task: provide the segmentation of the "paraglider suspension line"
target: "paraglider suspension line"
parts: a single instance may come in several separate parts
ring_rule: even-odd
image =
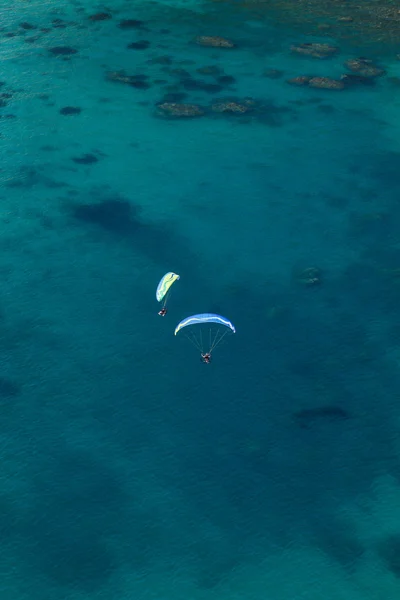
[[[190,334],[186,334],[187,339],[201,352],[203,352],[203,350],[201,340],[199,341],[193,333],[194,332],[190,332]]]
[[[221,343],[223,339],[227,333],[227,331],[225,331],[221,333],[221,330],[217,330],[213,339],[212,341],[211,328],[210,330],[210,342],[209,346],[210,348],[209,352],[211,353],[214,348]]]
[[[206,352],[210,353],[222,342],[223,338],[227,335],[228,331],[222,331],[219,328],[213,335],[213,331],[210,327],[209,332],[207,348],[205,350],[205,340],[203,340],[203,331],[201,330],[199,331],[197,336],[191,331],[186,334],[187,339],[202,353]]]
[[[165,308],[170,295],[170,291],[168,291],[166,295],[164,297],[162,305],[162,308]]]

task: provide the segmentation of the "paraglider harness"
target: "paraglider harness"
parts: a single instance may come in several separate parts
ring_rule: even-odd
[[[206,364],[210,364],[211,360],[211,353],[207,353],[201,354],[201,361]]]

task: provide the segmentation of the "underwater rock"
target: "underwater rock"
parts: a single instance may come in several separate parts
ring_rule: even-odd
[[[175,118],[190,118],[203,116],[205,113],[204,109],[200,106],[195,104],[173,103],[166,102],[161,104],[157,105],[157,114],[160,116]]]
[[[126,75],[124,71],[116,71],[112,72],[106,72],[106,80],[122,83],[129,85],[138,89],[148,89],[151,85],[145,80],[148,78],[147,75],[140,74],[134,75]]]
[[[235,117],[240,117],[240,123],[250,123],[255,120],[260,123],[274,127],[281,126],[284,122],[284,116],[294,115],[295,111],[289,107],[283,106],[279,106],[270,101],[264,102],[257,101],[250,97],[241,99],[231,97],[220,99],[212,104],[210,108],[212,113]]]
[[[121,20],[118,25],[118,27],[124,30],[132,29],[136,28],[140,28],[144,25],[143,21],[134,19],[127,19],[125,20]]]
[[[365,77],[369,77],[373,78],[382,76],[386,73],[384,69],[378,67],[374,64],[372,60],[363,58],[358,58],[354,59],[348,59],[343,65],[351,71]]]
[[[107,72],[106,75],[106,79],[110,81],[120,82],[121,83],[130,84],[132,80],[135,76],[132,76],[126,75],[124,71],[113,71],[111,72]]]
[[[207,47],[230,48],[235,47],[235,43],[230,40],[219,36],[198,36],[195,40],[198,45]]]
[[[60,114],[66,116],[72,115],[76,115],[81,113],[82,109],[78,107],[67,106],[60,109]]]
[[[95,155],[88,153],[86,154],[85,154],[80,157],[72,157],[72,159],[75,163],[80,164],[85,164],[85,165],[89,164],[93,164],[98,162],[98,158]]]
[[[254,104],[250,101],[247,102],[245,101],[242,103],[234,101],[227,101],[225,102],[221,102],[215,103],[211,106],[211,110],[216,113],[228,113],[240,115],[238,114],[244,114],[248,113],[254,109]]]
[[[341,90],[345,88],[345,83],[341,80],[337,80],[327,77],[321,77],[301,75],[287,80],[287,83],[301,87],[310,87],[322,89],[337,90]]]
[[[338,52],[338,48],[334,46],[324,43],[305,43],[297,45],[292,45],[290,49],[294,53],[321,59],[330,57]]]
[[[128,45],[127,46],[128,49],[140,50],[144,50],[148,48],[150,46],[150,42],[146,40],[139,40],[141,41],[134,42]]]
[[[300,272],[296,277],[296,282],[306,286],[310,286],[319,285],[321,282],[321,272],[319,268],[313,267],[309,267]]]
[[[311,78],[310,76],[301,75],[303,76],[298,76],[287,80],[287,83],[298,86],[308,86],[308,85]]]
[[[65,46],[58,46],[49,49],[49,53],[50,53],[56,56],[62,55],[66,56],[67,55],[72,55],[77,53],[77,50],[71,47]]]
[[[340,80],[336,80],[328,77],[311,77],[308,82],[309,87],[332,90],[344,90],[345,86],[344,82]]]
[[[112,19],[112,15],[109,13],[103,12],[99,12],[89,16],[89,20],[94,21],[100,21]]]

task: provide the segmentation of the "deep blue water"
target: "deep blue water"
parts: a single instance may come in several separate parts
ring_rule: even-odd
[[[1,600],[322,600],[395,600],[400,593],[399,314],[400,292],[400,101],[394,78],[400,76],[400,63],[382,47],[355,48],[331,38],[314,38],[267,17],[259,18],[230,4],[140,3],[116,0],[110,5],[64,0],[19,2],[4,0],[1,15],[1,154],[0,269],[1,281],[0,462]],[[211,366],[203,365],[195,348],[172,334],[177,323],[191,313],[220,312],[234,322],[238,331],[216,350]],[[374,86],[359,86],[339,92],[290,86],[286,80],[305,73],[340,78],[345,60],[365,53],[388,71]],[[168,94],[186,94],[183,101],[208,107],[218,99],[251,97],[264,106],[262,114],[236,117],[212,114],[192,120],[159,119],[155,106]],[[180,274],[165,319],[158,318],[154,291],[161,276],[170,269]],[[291,55],[291,43],[337,42],[341,51],[327,61]],[[196,35],[221,35],[237,42],[232,50],[199,47],[193,41]],[[149,84],[138,88],[106,79],[106,72],[124,70]],[[220,89],[203,88],[217,79],[196,70],[210,65],[232,79],[219,81]],[[317,268],[319,285],[303,285],[302,272]],[[143,25],[126,30],[117,25],[124,19],[141,19]],[[88,17],[101,11],[113,18],[95,22]],[[69,54],[51,53],[58,46],[77,51]],[[182,84],[182,69],[197,83]],[[147,40],[142,49],[127,49],[127,45]],[[272,78],[264,74],[271,68],[283,72]],[[64,107],[80,108],[73,114],[61,114]]]

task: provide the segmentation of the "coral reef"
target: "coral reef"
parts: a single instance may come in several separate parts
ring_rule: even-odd
[[[290,50],[294,53],[301,55],[309,56],[320,59],[327,58],[332,56],[338,52],[338,48],[329,44],[323,43],[303,43],[298,45],[292,45]]]
[[[173,118],[190,118],[203,116],[205,114],[205,110],[200,106],[195,104],[191,104],[175,103],[164,102],[164,103],[157,105],[157,110],[156,112],[158,116]]]
[[[198,45],[203,46],[209,47],[228,48],[234,48],[235,46],[234,42],[228,39],[222,37],[216,36],[198,36],[195,41]]]
[[[301,75],[287,80],[288,84],[304,87],[308,86],[308,87],[331,90],[343,90],[345,87],[345,82],[342,80],[338,80],[328,77],[313,76]]]
[[[220,113],[243,114],[248,113],[254,109],[254,103],[250,101],[245,101],[240,103],[233,101],[227,101],[225,102],[221,102],[215,103],[211,106],[211,110],[216,113]]]
[[[364,58],[358,58],[354,59],[350,59],[345,62],[344,66],[351,71],[356,73],[361,76],[373,78],[382,76],[386,73],[385,70],[377,66],[372,60]]]

